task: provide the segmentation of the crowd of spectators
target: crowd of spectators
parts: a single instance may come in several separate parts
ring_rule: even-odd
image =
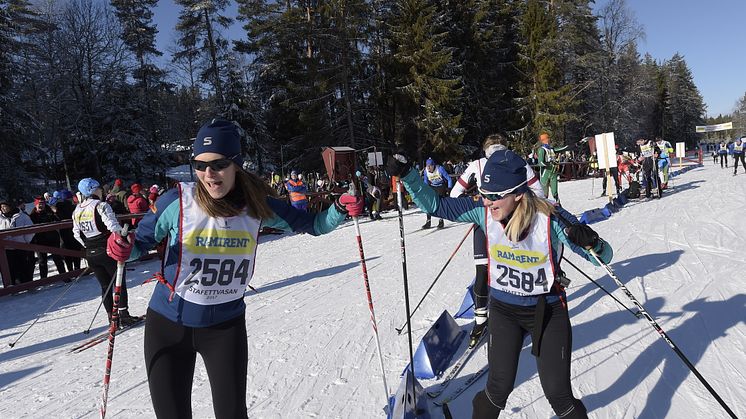
[[[24,227],[40,224],[53,223],[72,219],[74,209],[81,200],[80,193],[72,193],[68,188],[52,192],[47,192],[33,198],[33,207],[27,212],[27,205],[23,199],[12,200],[0,198],[0,230]],[[49,276],[49,259],[51,258],[58,274],[80,269],[81,265],[81,257],[65,256],[39,251],[35,252],[19,249],[6,248],[5,252],[9,265],[10,277],[9,284],[14,285],[30,282],[34,279],[34,275],[37,271],[40,280]],[[144,213],[154,206],[156,200],[165,190],[155,184],[147,188],[136,182],[125,188],[122,179],[116,179],[111,187],[103,185],[105,198],[117,215]],[[28,243],[49,247],[80,251],[82,247],[79,241],[75,239],[71,228],[62,229],[8,237],[10,241]],[[138,219],[133,218],[124,222],[136,226]]]

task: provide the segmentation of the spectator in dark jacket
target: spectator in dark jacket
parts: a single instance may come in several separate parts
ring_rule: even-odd
[[[135,183],[131,187],[132,194],[127,198],[127,205],[130,213],[135,214],[143,213],[148,212],[149,208],[149,203],[146,197],[142,193],[142,188],[140,184]],[[138,220],[133,218],[131,222],[133,227],[137,227]]]
[[[60,192],[56,207],[56,215],[61,221],[70,220],[72,219],[72,214],[76,206],[72,201],[72,194],[68,189],[64,189]],[[82,246],[74,237],[71,227],[67,229],[61,229],[60,234],[62,241],[63,248],[70,250],[82,250]],[[80,269],[81,261],[81,257],[68,256],[64,256],[64,260],[67,270],[70,271]]]
[[[15,285],[32,281],[33,277],[33,252],[17,249],[7,248],[5,250],[10,272],[10,277],[6,282]],[[32,225],[31,219],[15,205],[11,201],[0,198],[0,230],[13,229]],[[34,235],[32,234],[7,237],[7,240],[12,242],[29,243]]]
[[[42,224],[58,222],[59,219],[46,204],[46,200],[40,196],[34,199],[34,208],[29,215],[34,224]],[[49,231],[35,233],[32,243],[45,246],[59,248],[61,240],[58,230],[53,230]],[[49,254],[43,251],[36,252],[39,268],[40,278],[46,278],[48,275],[48,260]],[[63,256],[54,254],[53,253],[52,258],[59,274],[66,272]]]

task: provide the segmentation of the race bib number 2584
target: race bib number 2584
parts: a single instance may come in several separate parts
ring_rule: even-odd
[[[190,266],[194,268],[189,278],[184,285],[200,284],[203,286],[212,286],[216,284],[223,286],[228,285],[235,279],[239,279],[241,284],[245,286],[250,274],[250,259],[244,259],[236,266],[234,259],[195,258],[190,262]]]
[[[545,268],[538,269],[538,273],[535,278],[533,273],[521,271],[503,265],[497,264],[496,266],[499,272],[496,282],[502,286],[511,288],[528,293],[533,293],[535,287],[543,287],[543,292],[549,292]]]

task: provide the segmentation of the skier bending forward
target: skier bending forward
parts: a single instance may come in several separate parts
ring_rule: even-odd
[[[477,224],[487,234],[490,284],[489,323],[490,340],[488,356],[489,374],[486,388],[475,396],[473,403],[473,419],[494,419],[505,409],[508,396],[512,392],[524,335],[531,334],[532,353],[535,357],[542,387],[555,413],[563,419],[587,418],[586,408],[573,394],[570,383],[571,328],[564,289],[557,277],[564,244],[578,254],[595,264],[590,253],[591,249],[607,264],[612,258],[612,247],[587,225],[579,224],[571,214],[534,194],[528,185],[524,160],[510,150],[501,150],[492,154],[483,168],[480,190],[481,199],[439,197],[423,183],[405,156],[395,155],[386,163],[389,175],[399,175],[418,207],[436,217]]]

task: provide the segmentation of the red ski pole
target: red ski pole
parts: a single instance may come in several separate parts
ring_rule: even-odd
[[[390,395],[387,384],[382,354],[374,308],[369,283],[366,263],[358,220],[358,217],[353,217],[356,232],[358,247],[366,292],[370,313],[370,319],[372,324],[377,346],[377,348],[385,393],[387,406],[389,405],[389,395]]]
[[[106,415],[108,393],[114,349],[115,337],[118,325],[118,308],[125,268],[125,262],[117,262],[117,267],[115,279],[113,303],[110,328],[109,329],[108,344],[109,342],[103,382],[103,391],[100,409],[100,418],[104,419]],[[127,241],[128,231],[128,225],[125,224],[122,230],[122,237]]]

